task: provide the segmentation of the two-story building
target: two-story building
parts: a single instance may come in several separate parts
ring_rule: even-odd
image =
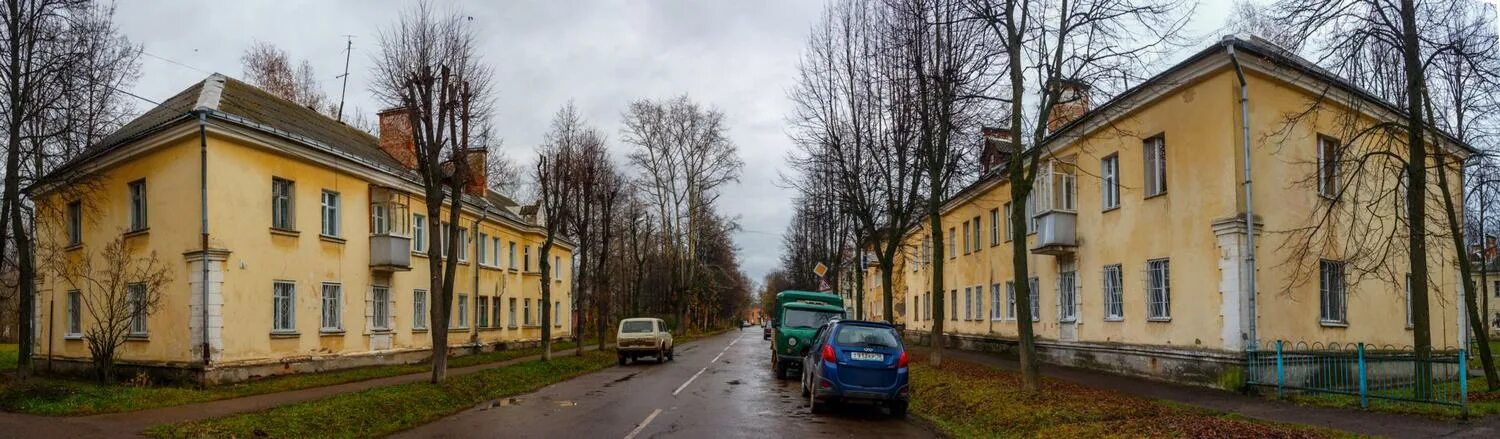
[[[488,188],[480,164],[463,192],[457,240],[460,244],[450,326],[438,329],[429,323],[429,254],[442,251],[440,242],[428,242],[430,228],[446,226],[449,215],[429,219],[416,172],[408,119],[401,109],[381,113],[379,138],[240,81],[215,74],[160,103],[29,189],[39,206],[38,361],[58,368],[85,367],[90,356],[82,334],[92,322],[86,289],[64,274],[58,264],[94,257],[104,244],[120,237],[136,255],[157,254],[171,275],[156,310],[133,315],[120,363],[208,382],[223,382],[277,374],[425,360],[430,356],[430,331],[446,331],[451,354],[539,341],[542,325],[552,325],[554,337],[570,336],[570,244],[563,240],[553,251],[553,273],[539,272],[539,246],[545,235],[535,214],[526,215],[516,202]],[[541,284],[552,282],[552,315],[542,315]],[[473,151],[470,163],[484,163],[484,151]]]
[[[1395,191],[1404,180],[1398,172],[1358,171],[1341,142],[1352,142],[1348,121],[1401,121],[1401,110],[1260,39],[1227,38],[1098,107],[1090,107],[1083,84],[1059,84],[1076,97],[1054,111],[1044,143],[1029,148],[1042,156],[1032,195],[1023,206],[1012,204],[1006,166],[1009,132],[988,128],[978,179],[945,202],[941,211],[944,230],[932,231],[925,221],[908,235],[906,264],[901,268],[908,309],[904,323],[920,337],[932,329],[936,295],[943,295],[944,331],[957,346],[1008,351],[1015,345],[1018,319],[1032,319],[1043,361],[1211,385],[1221,383],[1245,362],[1244,351],[1283,340],[1308,346],[1338,346],[1361,342],[1396,348],[1412,346],[1411,308],[1402,275],[1407,272],[1398,200],[1375,202],[1369,191],[1356,194],[1340,189]],[[1461,287],[1450,238],[1435,233],[1428,237],[1431,335],[1436,349],[1462,346]],[[1014,239],[1026,241],[1032,309],[1016,309],[1011,245]],[[944,291],[931,291],[933,232],[943,235]],[[1359,142],[1404,144],[1404,136],[1377,131]],[[1446,136],[1440,148],[1461,159],[1473,150]],[[1429,223],[1442,222],[1440,197],[1429,202]],[[1013,231],[1008,217],[1026,214],[1028,228]],[[1457,193],[1458,169],[1448,173]],[[1241,112],[1242,73],[1247,100]]]

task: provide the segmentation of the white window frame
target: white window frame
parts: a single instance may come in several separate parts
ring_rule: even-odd
[[[1072,323],[1076,322],[1078,318],[1077,287],[1077,271],[1072,269],[1059,273],[1057,289],[1058,289],[1058,298],[1059,320],[1062,323]]]
[[[1003,315],[1001,293],[1001,283],[995,283],[990,285],[990,298],[991,308],[989,313],[991,321],[996,321],[1003,320]]]
[[[1119,163],[1119,157],[1118,152],[1107,156],[1101,159],[1101,197],[1102,209],[1107,211],[1119,208],[1120,204]]]
[[[1339,157],[1341,145],[1337,139],[1322,135],[1318,135],[1316,141],[1317,166],[1318,182],[1317,188],[1319,196],[1332,200],[1337,198],[1340,186],[1339,178],[1341,173]]]
[[[528,298],[524,298],[523,321],[523,326],[533,326],[532,303],[532,299]]]
[[[341,202],[339,193],[324,189],[321,195],[321,226],[320,233],[325,236],[334,237],[340,237],[341,229],[341,219],[340,206]]]
[[[284,281],[273,281],[273,318],[272,333],[296,333],[296,282]],[[286,316],[283,322],[283,310]]]
[[[1123,306],[1123,270],[1120,264],[1105,266],[1101,275],[1104,298],[1104,321],[1124,321]]]
[[[428,251],[427,220],[426,216],[419,214],[413,214],[413,226],[412,251],[420,253],[425,253]]]
[[[554,263],[552,268],[553,280],[561,280],[561,269],[562,265],[561,263],[560,256],[554,256]]]
[[[456,294],[456,309],[455,311],[457,315],[456,324],[457,324],[456,328],[464,329],[469,327],[469,305],[468,301],[469,297],[467,294]]]
[[[488,244],[490,239],[488,235],[481,231],[479,234],[477,245],[478,249],[477,249],[479,264],[486,266],[490,265]]]
[[[955,287],[955,289],[950,290],[950,300],[949,313],[950,321],[957,321],[958,311],[958,291]]]
[[[554,314],[553,324],[556,328],[561,326],[560,313],[561,310],[560,301],[555,301],[552,308]]]
[[[377,235],[385,235],[390,233],[390,209],[384,204],[376,203],[372,203],[370,207],[371,211],[371,233]]]
[[[489,297],[485,296],[479,296],[476,301],[477,312],[476,313],[477,319],[475,327],[484,328],[489,326]]]
[[[972,311],[973,312],[971,296],[972,296],[972,287],[964,287],[964,321],[968,321],[973,319]]]
[[[390,330],[392,326],[390,290],[389,286],[374,285],[371,291],[372,309],[372,329],[377,330]]]
[[[1001,240],[999,232],[1000,232],[1000,219],[999,208],[990,209],[990,246],[996,246],[1000,244]]]
[[[1409,273],[1405,275],[1405,290],[1406,326],[1407,329],[1413,329],[1414,327],[1413,311],[1411,299],[1412,299],[1411,288],[1411,281],[1412,277]]]
[[[1163,195],[1167,192],[1167,166],[1164,133],[1143,140],[1144,182],[1144,193],[1147,198]]]
[[[149,227],[148,218],[147,183],[146,179],[142,178],[131,182],[127,185],[130,204],[129,231],[138,231],[145,230]]]
[[[129,331],[129,335],[133,337],[145,337],[149,335],[148,316],[149,312],[146,295],[148,294],[146,284],[142,283],[131,283],[127,285],[127,295],[131,308],[131,317]]]
[[[429,303],[429,298],[428,291],[423,289],[413,289],[413,308],[412,325],[413,329],[427,329],[428,325]]]
[[[508,322],[508,328],[514,329],[518,327],[517,316],[517,298],[513,297],[509,299]]]
[[[81,245],[82,241],[82,205],[81,201],[72,201],[66,205],[66,212],[68,224],[68,230],[69,246],[74,246]]]
[[[1168,258],[1151,259],[1146,262],[1146,274],[1145,279],[1147,306],[1147,321],[1156,322],[1167,322],[1171,320],[1170,271],[1170,263]]]
[[[82,338],[81,322],[82,318],[82,301],[81,292],[75,289],[67,292],[67,338]]]
[[[295,206],[295,182],[291,180],[277,177],[272,177],[272,197],[271,201],[272,217],[272,228],[283,230],[295,230],[295,216],[294,212]]]
[[[1031,306],[1032,321],[1036,322],[1040,321],[1040,312],[1039,277],[1030,277],[1028,280],[1028,285],[1030,290]]]
[[[467,245],[468,229],[461,227],[457,229],[457,238],[455,243],[458,247],[457,258],[458,262],[467,262],[468,258],[469,246]]]
[[[334,282],[323,282],[320,286],[320,332],[339,332],[343,331],[342,323],[343,303],[342,284]]]
[[[513,241],[509,241],[508,256],[508,268],[512,270],[516,270],[516,243]]]
[[[1319,323],[1326,326],[1344,326],[1348,325],[1347,316],[1347,286],[1344,261],[1319,260],[1320,288],[1320,310]]]

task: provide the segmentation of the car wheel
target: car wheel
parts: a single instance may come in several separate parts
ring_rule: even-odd
[[[785,363],[778,361],[773,366],[776,379],[786,379],[787,369]]]
[[[670,361],[675,361],[675,346],[670,348],[669,348],[667,352],[667,359]]]
[[[826,402],[820,404],[816,396],[809,391],[809,411],[813,414],[821,414],[827,412],[828,403]]]
[[[802,392],[802,397],[811,397],[811,388],[809,385],[809,374],[803,373],[800,381]]]
[[[906,417],[909,403],[904,401],[892,403],[889,408],[891,417],[896,418],[902,418]]]
[[[623,354],[619,354],[617,359],[618,365],[622,366],[626,364],[626,356]]]
[[[656,360],[658,364],[664,363],[665,361],[665,356],[664,352],[660,349],[658,349],[656,353]]]

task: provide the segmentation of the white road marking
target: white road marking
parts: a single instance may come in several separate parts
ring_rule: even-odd
[[[624,437],[624,439],[632,439],[644,430],[643,429],[651,423],[662,411],[661,409],[655,409],[652,413],[645,418],[637,427]]]
[[[706,367],[701,369],[675,390],[672,393],[673,396],[677,395],[686,387],[702,374],[708,368]]]

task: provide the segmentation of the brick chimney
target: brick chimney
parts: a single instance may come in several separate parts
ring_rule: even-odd
[[[985,127],[981,130],[983,139],[979,159],[981,177],[989,175],[994,172],[1001,172],[1007,164],[1011,151],[1011,132],[1007,129],[991,127]]]
[[[385,110],[378,113],[379,123],[379,131],[378,135],[380,148],[408,169],[415,169],[417,162],[414,139],[407,109],[399,107]]]
[[[1049,133],[1054,133],[1062,127],[1084,115],[1089,109],[1089,86],[1083,82],[1072,80],[1059,80],[1049,83],[1049,88],[1059,92],[1058,100],[1051,109],[1048,115],[1047,129]]]
[[[468,168],[467,179],[465,186],[465,192],[477,196],[482,196],[486,195],[487,189],[487,148],[473,148],[465,151],[465,158]]]

